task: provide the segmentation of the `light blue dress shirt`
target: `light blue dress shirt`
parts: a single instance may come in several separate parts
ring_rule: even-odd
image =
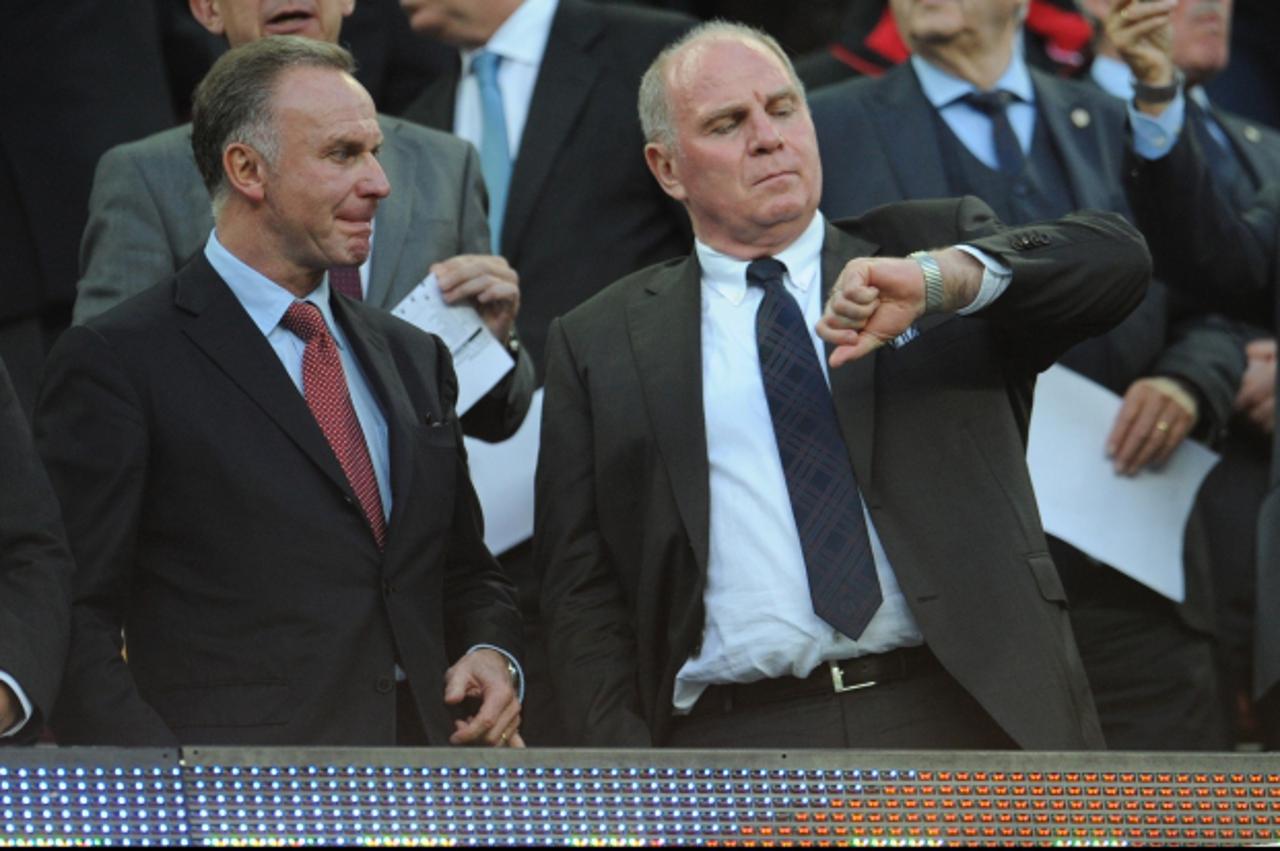
[[[302,363],[306,343],[279,323],[288,309],[298,298],[234,256],[218,241],[216,231],[211,233],[205,249],[206,258],[228,286],[272,347],[299,392],[303,392]],[[392,509],[389,473],[389,453],[386,421],[378,403],[341,327],[335,321],[330,307],[327,275],[305,300],[319,309],[338,349],[350,396],[364,435],[377,481],[385,515],[389,518]]]
[[[960,99],[979,90],[976,86],[937,67],[916,54],[910,60],[925,96],[956,136],[977,159],[990,168],[998,169],[991,119]],[[1007,107],[1007,117],[1025,155],[1030,149],[1035,127],[1035,94],[1030,75],[1020,51],[1015,50],[1010,63],[993,88],[1011,92],[1017,98]]]

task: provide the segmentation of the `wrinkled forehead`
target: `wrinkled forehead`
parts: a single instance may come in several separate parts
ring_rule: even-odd
[[[666,83],[670,102],[677,111],[697,113],[716,109],[726,104],[756,96],[773,97],[787,92],[798,93],[798,86],[782,62],[767,45],[747,38],[728,35],[716,35],[692,43],[671,58],[666,77]]]

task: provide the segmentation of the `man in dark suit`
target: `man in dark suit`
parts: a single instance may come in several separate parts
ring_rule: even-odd
[[[1137,220],[1148,236],[1160,272],[1174,285],[1212,300],[1239,317],[1255,322],[1264,321],[1273,333],[1280,324],[1280,182],[1266,182],[1247,210],[1242,210],[1213,173],[1194,129],[1184,120],[1188,106],[1171,52],[1173,2],[1137,3],[1118,0],[1107,18],[1107,33],[1139,83],[1130,113],[1132,145],[1126,170],[1127,187]],[[1277,464],[1277,435],[1272,430],[1270,478],[1257,520],[1257,629],[1254,639],[1252,695],[1257,699],[1265,746],[1280,748],[1280,657],[1273,636],[1274,613],[1280,602],[1280,587],[1275,566],[1280,565],[1280,468]]]
[[[658,57],[640,88],[648,164],[665,191],[684,203],[693,221],[696,254],[630,275],[551,326],[537,496],[536,543],[554,679],[568,725],[592,745],[1099,748],[1101,733],[1067,618],[1065,598],[1037,517],[1023,452],[1034,376],[1075,341],[1116,324],[1141,298],[1150,266],[1136,232],[1116,216],[1090,213],[1031,228],[1004,229],[975,198],[886,208],[861,219],[830,226],[817,212],[822,177],[813,128],[796,75],[776,41],[749,29],[719,22],[697,30]]]
[[[254,41],[224,54],[196,93],[192,138],[197,164],[214,201],[216,225],[202,252],[172,278],[64,335],[52,354],[36,417],[37,443],[60,498],[78,565],[73,599],[71,650],[53,726],[62,741],[129,745],[209,742],[277,744],[518,743],[519,704],[513,678],[521,628],[510,586],[485,548],[453,405],[457,383],[441,341],[329,288],[325,270],[366,260],[378,204],[391,190],[375,156],[383,139],[372,101],[351,75],[350,54],[321,40],[281,37]],[[481,706],[452,721],[448,709],[478,697]]]
[[[379,308],[392,309],[430,272],[436,273],[447,300],[471,299],[496,337],[515,353],[515,369],[463,416],[466,433],[490,441],[507,438],[519,427],[529,406],[534,385],[533,362],[520,352],[513,325],[520,301],[517,275],[503,259],[489,254],[482,179],[476,152],[453,137],[387,116],[378,117],[384,140],[380,160],[396,190],[379,210],[371,257],[355,275],[352,270],[336,270],[347,282],[348,292]],[[97,167],[81,249],[81,271],[73,320],[81,323],[163,280],[201,250],[213,222],[208,196],[191,155],[191,125],[182,125],[106,151]],[[297,5],[264,0],[190,0],[191,13],[206,30],[236,46],[273,34],[295,34],[336,44],[344,18],[352,13],[355,0],[319,0],[312,4]]]
[[[4,363],[0,361],[0,494],[0,743],[35,739],[48,719],[65,660],[68,631],[68,597],[74,566],[67,546],[57,501],[32,444],[28,418],[9,379]]]
[[[633,109],[635,89],[645,68],[659,50],[694,23],[683,16],[623,6],[603,6],[579,0],[401,0],[413,28],[461,50],[450,72],[433,82],[404,113],[405,118],[461,135],[481,150],[491,197],[491,229],[498,238],[494,248],[519,272],[523,299],[519,325],[521,343],[532,352],[540,376],[548,323],[621,276],[684,251],[688,243],[687,223],[681,211],[651,181],[638,152],[643,141]],[[486,151],[484,107],[478,84],[476,57],[485,53],[499,57],[496,82],[502,101],[506,177],[495,177]]]
[[[824,89],[813,97],[813,111],[824,162],[823,210],[830,216],[856,215],[888,201],[972,194],[986,200],[1003,222],[1026,223],[1053,218],[1075,209],[1102,209],[1128,213],[1118,173],[1124,145],[1124,108],[1114,99],[1090,86],[1056,78],[1028,66],[1016,48],[1024,0],[976,0],[967,4],[929,4],[915,0],[893,0],[892,7],[914,56],[878,80],[846,83]],[[1179,606],[1051,535],[1050,548],[1072,602],[1071,617],[1109,746],[1132,750],[1220,748],[1228,745],[1228,730],[1217,687],[1212,640],[1214,620],[1210,566],[1197,516],[1188,537],[1184,565],[1186,602]],[[1112,456],[1118,474],[1131,475],[1164,462],[1188,433],[1213,439],[1226,423],[1244,362],[1237,337],[1180,305],[1157,282],[1134,313],[1106,335],[1082,343],[1064,354],[1061,363],[1125,398],[1111,431],[1097,434],[1098,449]],[[993,108],[970,99],[998,93],[1010,100],[990,118],[980,110]],[[1001,148],[1001,128],[1008,134],[1009,150]]]

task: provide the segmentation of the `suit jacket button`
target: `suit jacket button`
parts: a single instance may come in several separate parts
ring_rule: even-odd
[[[376,680],[375,687],[376,691],[384,694],[390,692],[394,687],[394,681],[388,677],[381,677]]]

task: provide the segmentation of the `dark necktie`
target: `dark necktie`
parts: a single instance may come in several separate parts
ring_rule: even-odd
[[[992,124],[993,139],[999,170],[1003,173],[1013,175],[1020,173],[1025,157],[1020,143],[1010,123],[1007,112],[1007,106],[1016,100],[1016,96],[1004,89],[990,92],[971,92],[961,99],[974,109],[987,116]]]
[[[358,499],[379,549],[385,545],[387,528],[378,485],[366,441],[350,397],[338,350],[318,308],[309,302],[296,301],[288,308],[280,324],[305,342],[302,373],[305,399]]]
[[[329,268],[329,281],[332,289],[348,297],[358,301],[363,300],[362,290],[358,266],[335,266]]]
[[[881,604],[882,597],[869,544],[860,495],[824,374],[799,306],[783,284],[784,264],[773,258],[762,258],[749,264],[746,275],[748,284],[762,288],[765,293],[756,316],[756,331],[763,382],[808,575],[814,610],[822,619],[848,637],[857,639]]]

